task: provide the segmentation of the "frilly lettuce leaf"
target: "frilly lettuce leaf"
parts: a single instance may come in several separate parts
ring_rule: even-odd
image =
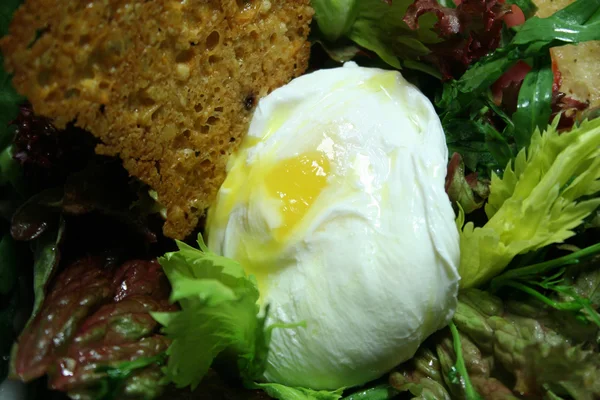
[[[305,388],[294,388],[274,383],[254,383],[263,375],[272,329],[303,325],[271,324],[268,328],[265,324],[268,307],[263,316],[259,316],[259,293],[254,277],[246,275],[241,265],[233,260],[210,252],[199,234],[198,238],[199,250],[178,241],[179,251],[167,254],[159,260],[172,286],[170,301],[179,303],[181,310],[176,312],[156,312],[151,315],[164,326],[163,333],[173,341],[167,352],[169,358],[164,373],[178,387],[192,386],[192,391],[199,385],[217,356],[224,352],[235,359],[239,373],[246,386],[251,389],[261,389],[271,396],[281,400],[336,400],[340,398],[343,388],[336,391],[316,391]]]
[[[516,255],[536,250],[553,243],[559,243],[574,235],[573,230],[600,205],[600,198],[589,197],[600,191],[600,118],[582,124],[569,132],[561,134],[555,129],[557,121],[542,134],[537,130],[532,136],[530,146],[518,153],[513,166],[509,163],[502,178],[493,175],[489,199],[485,209],[489,220],[483,227],[475,227],[472,222],[464,223],[464,213],[460,213],[457,222],[460,232],[461,261],[459,270],[463,289],[484,283],[502,271]]]
[[[173,341],[168,351],[169,359],[165,372],[168,378],[178,387],[192,386],[192,390],[199,384],[216,357],[225,350],[231,350],[237,357],[237,362],[241,375],[248,380],[255,379],[262,371],[267,349],[268,333],[264,328],[264,318],[258,318],[259,307],[257,303],[259,294],[254,277],[247,277],[240,264],[230,259],[219,256],[209,251],[199,235],[198,241],[201,251],[178,241],[179,251],[167,254],[159,260],[172,286],[171,301],[180,303],[181,311],[153,313],[153,317],[164,326],[163,331]]]

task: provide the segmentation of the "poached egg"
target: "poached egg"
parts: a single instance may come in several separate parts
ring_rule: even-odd
[[[291,386],[325,390],[359,385],[377,378],[414,355],[419,345],[431,334],[448,324],[456,308],[458,287],[459,239],[454,213],[444,188],[448,152],[441,124],[429,100],[397,72],[360,67],[350,62],[339,68],[318,71],[305,75],[278,89],[260,101],[241,147],[230,159],[227,177],[208,216],[208,246],[213,252],[238,260],[248,274],[256,277],[261,295],[259,301],[263,312],[269,304],[267,323],[304,324],[297,327],[273,329],[264,380]]]

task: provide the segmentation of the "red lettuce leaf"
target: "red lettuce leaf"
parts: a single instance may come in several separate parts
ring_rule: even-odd
[[[14,239],[21,241],[30,241],[38,238],[52,226],[57,224],[59,217],[54,209],[61,204],[63,194],[60,189],[47,189],[33,196],[19,207],[12,216],[11,225],[11,234]]]
[[[444,41],[438,44],[433,44],[429,46],[431,53],[423,58],[437,66],[442,73],[444,79],[456,78],[463,74],[470,64],[494,50],[500,45],[502,29],[504,24],[504,17],[512,12],[510,7],[499,0],[464,0],[456,8],[442,7],[437,0],[416,0],[407,10],[403,20],[411,29],[415,30],[419,28],[418,18],[427,13],[433,13],[439,18],[435,28],[438,34]]]
[[[128,362],[163,354],[169,346],[169,340],[158,333],[160,327],[150,315],[151,311],[171,311],[175,308],[167,302],[170,288],[159,264],[155,261],[129,261],[116,268],[112,259],[108,257],[85,257],[68,266],[54,281],[41,310],[21,335],[13,352],[13,375],[27,382],[48,373],[50,389],[81,393],[100,393],[109,381],[114,386],[108,371]],[[143,377],[160,375],[156,362],[129,373],[118,382],[118,390],[127,390],[129,381],[136,387],[152,392],[159,389],[160,382],[157,378],[153,387]]]
[[[589,102],[582,102],[567,96],[565,93],[557,91],[553,92],[552,104],[551,102],[552,112],[551,119],[553,119],[560,113],[560,119],[558,125],[558,130],[570,130],[578,118],[580,112],[589,108]]]
[[[23,200],[29,197],[11,216],[11,233],[15,239],[26,241],[36,239],[49,228],[56,224],[59,213],[75,216],[94,213],[110,217],[150,243],[156,242],[157,236],[149,227],[149,216],[133,205],[139,200],[138,190],[142,185],[131,180],[119,161],[113,158],[95,155],[94,148],[97,142],[90,133],[70,126],[63,130],[56,129],[49,118],[36,116],[29,105],[23,105],[13,123],[16,129],[12,143],[12,156],[20,165],[27,185],[22,194]]]
[[[465,166],[461,155],[455,152],[452,156],[450,161],[448,167],[445,185],[445,189],[452,203],[460,205],[464,212],[468,214],[483,206],[485,200],[489,195],[489,180],[480,179],[475,172],[465,176]]]
[[[500,77],[491,87],[492,94],[494,101],[497,105],[500,105],[510,114],[514,113],[517,108],[517,101],[519,92],[524,79],[531,70],[531,66],[523,61],[519,61]]]
[[[19,113],[13,123],[17,127],[13,143],[13,157],[22,167],[29,187],[35,192],[62,184],[71,172],[79,170],[85,166],[94,153],[94,148],[98,141],[93,136],[79,128],[69,126],[64,130],[59,130],[55,128],[50,119],[35,115],[30,105],[26,104],[19,107]]]
[[[94,346],[79,346],[75,344],[69,348],[67,354],[56,361],[56,368],[50,375],[49,386],[55,390],[65,391],[80,390],[85,387],[99,385],[106,375],[102,367],[117,366],[122,363],[135,360],[140,358],[151,357],[165,352],[170,344],[167,338],[161,335],[153,335],[134,342],[125,343],[118,345],[112,345],[101,342]]]
[[[41,310],[38,314],[25,329],[17,341],[16,351],[13,357],[13,375],[26,382],[44,375],[53,361],[57,353],[64,349],[68,342],[74,335],[78,326],[93,308],[105,301],[112,294],[108,272],[103,270],[100,260],[88,257],[73,264],[57,277],[56,283],[46,298]]]
[[[155,261],[147,262],[140,268],[140,261],[136,261],[125,262],[116,272],[113,279],[113,286],[115,291],[114,298],[114,302],[119,302],[131,296],[138,295],[147,295],[158,301],[167,302],[170,292],[170,286],[164,276],[164,273],[159,263]]]
[[[131,341],[135,341],[151,334],[155,331],[158,325],[154,319],[150,316],[149,312],[162,310],[162,308],[158,302],[147,296],[133,296],[116,303],[112,303],[101,306],[99,310],[86,319],[79,329],[77,335],[73,338],[73,343],[78,347],[99,342],[110,345],[117,345]]]

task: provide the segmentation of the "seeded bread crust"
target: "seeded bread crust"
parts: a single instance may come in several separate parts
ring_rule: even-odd
[[[29,99],[36,113],[52,118],[60,129],[72,120],[101,140],[97,153],[120,157],[129,173],[146,183],[158,193],[158,200],[168,211],[163,233],[174,238],[183,238],[194,229],[205,210],[211,203],[224,179],[227,160],[246,132],[256,101],[306,70],[309,56],[308,33],[313,13],[308,0],[151,0],[27,0],[15,14],[9,34],[0,41],[7,70],[13,74],[14,87]]]

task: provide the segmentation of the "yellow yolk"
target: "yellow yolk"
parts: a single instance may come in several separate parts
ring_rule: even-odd
[[[240,242],[234,258],[243,266],[247,274],[255,276],[262,297],[267,288],[266,279],[269,273],[274,271],[277,267],[273,262],[278,256],[302,223],[311,207],[322,191],[326,188],[331,171],[330,159],[332,154],[317,150],[299,154],[293,157],[276,161],[272,154],[268,154],[250,168],[246,165],[248,150],[258,143],[253,140],[247,140],[234,158],[223,188],[230,192],[226,201],[220,202],[209,214],[209,227],[213,221],[223,227],[238,204],[244,204],[246,208],[253,202],[253,196],[262,196],[258,201],[271,203],[280,223],[272,228],[269,240],[265,241],[255,237],[245,237]]]
[[[298,223],[302,220],[313,203],[327,184],[327,177],[330,171],[329,161],[324,153],[318,152],[313,152],[300,155],[290,159],[283,160],[271,168],[265,177],[265,184],[270,196],[281,199],[281,211],[282,222],[280,227],[273,231],[275,240],[282,242],[291,234]]]

